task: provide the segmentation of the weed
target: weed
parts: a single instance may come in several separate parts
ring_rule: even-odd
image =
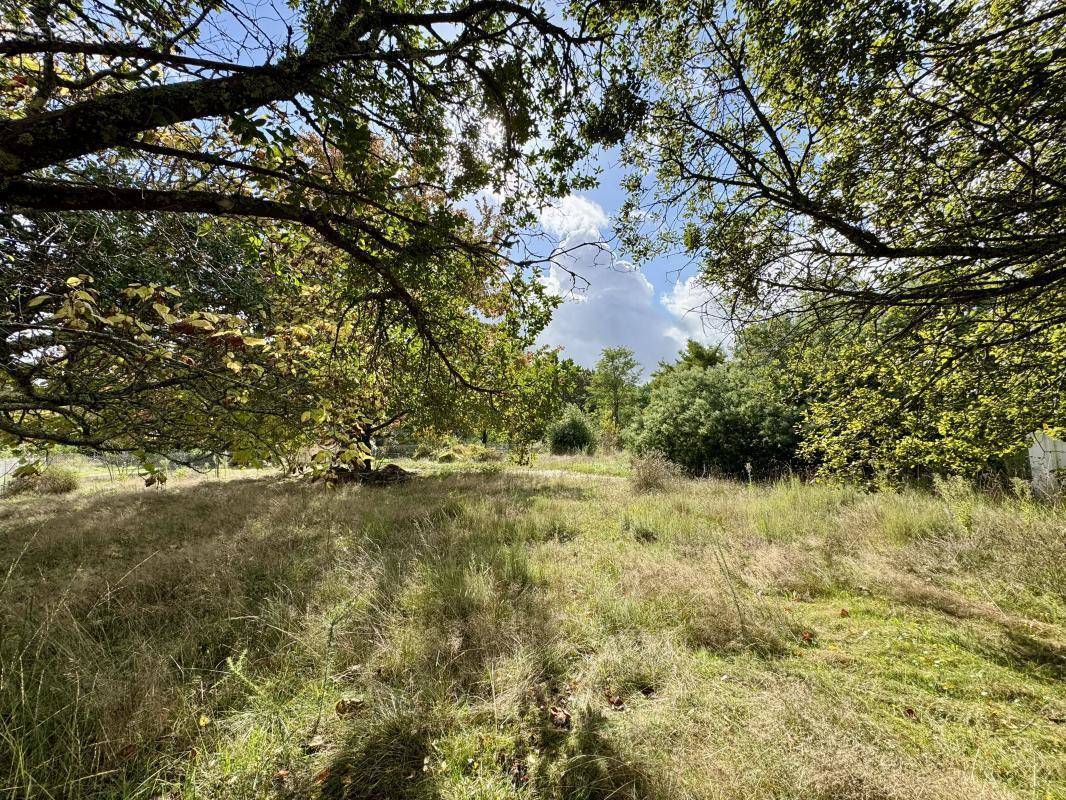
[[[650,450],[633,457],[632,462],[632,475],[630,482],[634,490],[638,492],[657,492],[666,491],[677,483],[681,477],[681,469],[666,457],[662,452],[655,450]]]

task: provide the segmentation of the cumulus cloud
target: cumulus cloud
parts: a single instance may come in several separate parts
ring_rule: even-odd
[[[576,234],[585,234],[598,239],[602,231],[608,228],[610,221],[604,210],[596,203],[586,198],[576,195],[569,195],[553,205],[542,210],[540,216],[541,226],[549,233],[556,236],[565,237]]]
[[[707,344],[727,344],[732,337],[724,317],[723,310],[697,276],[692,276],[684,280],[674,283],[670,291],[661,295],[661,302],[675,318],[676,322],[667,333],[682,344],[691,339]]]
[[[563,347],[563,355],[587,367],[593,367],[603,348],[624,346],[632,349],[648,375],[663,360],[673,360],[689,337],[709,342],[722,341],[722,333],[705,327],[698,310],[709,298],[694,279],[675,284],[670,292],[657,295],[655,287],[644,274],[617,256],[601,235],[611,222],[599,204],[579,196],[570,196],[541,214],[541,223],[546,231],[562,238],[544,282],[550,291],[565,298],[539,340],[543,344]]]

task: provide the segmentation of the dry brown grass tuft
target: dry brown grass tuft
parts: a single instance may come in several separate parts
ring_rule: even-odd
[[[669,460],[665,454],[656,450],[652,450],[633,456],[631,464],[632,472],[630,483],[634,490],[638,492],[658,492],[665,491],[676,485],[682,476],[681,468],[673,462]]]

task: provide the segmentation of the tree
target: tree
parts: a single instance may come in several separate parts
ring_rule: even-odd
[[[1061,69],[1066,9],[1012,0],[1006,4],[805,0],[657,4],[648,14],[633,4],[603,7],[624,30],[615,40],[615,91],[600,113],[616,123],[589,134],[605,142],[627,137],[623,157],[632,167],[629,202],[621,215],[624,240],[644,257],[679,243],[699,260],[703,282],[738,318],[811,310],[804,318],[816,326],[844,318],[860,324],[902,307],[912,328],[980,330],[982,344],[992,346],[1024,341],[1066,321],[1066,71]]]
[[[883,319],[880,330],[868,325],[846,343],[834,336],[831,343],[793,341],[787,371],[802,388],[808,408],[803,425],[803,453],[818,466],[822,476],[868,482],[875,479],[904,480],[937,474],[973,477],[1013,472],[1032,432],[1044,428],[1052,435],[1061,435],[1066,428],[1066,338],[1061,328],[1028,337],[1025,346],[974,346],[985,334],[979,327],[964,329],[954,325],[952,342],[940,336],[921,339],[918,345],[894,343],[890,328],[905,329],[910,324],[905,314],[897,311]]]
[[[770,475],[796,463],[797,427],[801,417],[801,411],[777,393],[762,372],[753,363],[735,359],[706,366],[682,361],[669,370],[663,371],[650,383],[648,400],[629,431],[629,439],[638,453],[656,449],[694,474],[703,474],[709,471],[740,477],[747,475],[747,464],[755,475]]]
[[[588,410],[593,375],[592,371],[576,363],[570,357],[559,361],[557,385],[555,389],[561,409],[569,405],[574,405],[583,410]]]
[[[684,349],[676,362],[659,361],[658,369],[652,374],[652,383],[676,368],[680,367],[695,366],[703,368],[717,366],[726,362],[726,354],[720,346],[711,346],[705,345],[695,340],[688,340]]]
[[[2,255],[6,371],[0,389],[0,429],[15,439],[118,449],[168,448],[204,434],[206,448],[246,449],[236,435],[279,441],[265,420],[329,426],[341,450],[406,409],[399,400],[455,409],[460,389],[496,399],[461,403],[469,409],[501,408],[508,393],[522,394],[528,347],[550,307],[529,274],[513,233],[545,195],[568,191],[570,166],[581,150],[566,129],[582,99],[577,61],[584,38],[561,28],[536,6],[490,0],[451,3],[295,2],[269,31],[236,3],[55,3],[6,4],[0,50],[0,221],[8,241]],[[506,188],[507,200],[478,218],[458,202],[481,191]],[[214,416],[232,423],[208,426]],[[152,257],[136,259],[138,245]]]
[[[618,432],[628,424],[635,408],[638,395],[638,386],[642,370],[632,351],[624,347],[604,349],[593,373],[590,389],[590,395],[595,406]]]

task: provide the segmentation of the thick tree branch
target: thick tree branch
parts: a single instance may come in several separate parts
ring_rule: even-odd
[[[242,111],[293,96],[306,87],[306,81],[313,76],[315,70],[303,61],[292,61],[250,69],[239,75],[190,81],[136,89],[83,102],[70,107],[19,120],[0,122],[0,176],[16,176],[115,146],[144,131],[188,121]]]
[[[342,250],[358,264],[382,278],[409,313],[419,333],[457,381],[466,388],[489,393],[497,391],[474,384],[457,368],[433,332],[428,315],[408,289],[382,261],[370,254],[338,228],[349,223],[345,218],[309,208],[238,194],[218,194],[206,191],[154,190],[69,184],[60,182],[13,180],[0,195],[0,200],[15,207],[47,211],[125,211],[179,213],[199,213],[220,216],[272,219],[300,224],[316,231],[325,241]]]
[[[152,63],[234,72],[253,71],[256,67],[229,62],[182,55],[124,42],[96,42],[65,40],[42,40],[25,38],[0,41],[0,55],[5,56],[27,55],[43,53],[94,56],[98,57],[130,59]]]

